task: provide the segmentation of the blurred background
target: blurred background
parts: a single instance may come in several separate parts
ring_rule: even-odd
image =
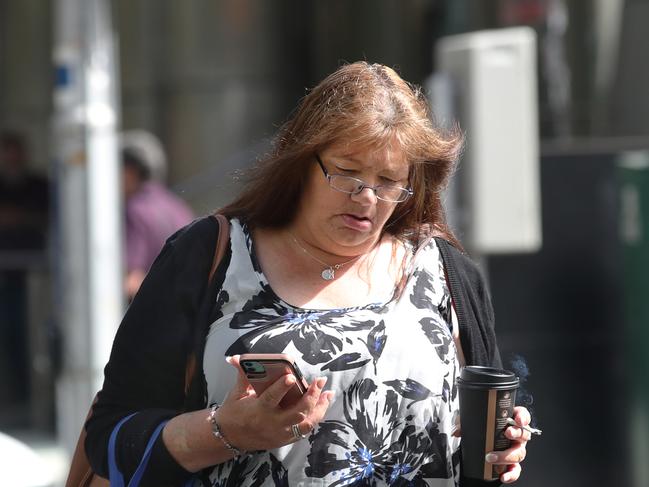
[[[99,388],[112,337],[128,301],[131,272],[129,229],[137,223],[134,207],[146,200],[142,187],[168,202],[181,219],[212,212],[236,194],[238,174],[267,150],[273,135],[306,91],[342,63],[364,60],[386,64],[426,90],[440,125],[457,120],[466,134],[466,149],[447,197],[448,215],[458,235],[490,281],[503,362],[525,379],[519,402],[532,410],[535,422],[545,433],[530,444],[519,486],[649,486],[649,299],[645,298],[649,284],[649,29],[649,3],[645,0],[189,0],[0,0],[0,431],[32,448],[29,469],[43,472],[28,485],[62,485],[70,455],[93,394]],[[7,481],[11,455],[23,452],[0,436],[0,485],[27,485],[23,466],[21,482]]]

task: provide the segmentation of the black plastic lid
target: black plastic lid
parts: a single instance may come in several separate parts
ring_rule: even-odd
[[[459,387],[487,389],[507,389],[519,387],[519,378],[513,372],[503,369],[479,366],[467,366],[462,369],[460,376],[457,381]]]

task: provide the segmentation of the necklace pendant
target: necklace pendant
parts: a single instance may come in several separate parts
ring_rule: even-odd
[[[321,272],[321,275],[322,279],[327,280],[333,280],[335,277],[334,272],[334,268],[330,267],[325,269]]]

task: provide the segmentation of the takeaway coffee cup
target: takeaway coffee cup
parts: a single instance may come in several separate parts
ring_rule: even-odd
[[[463,368],[457,382],[459,390],[461,431],[462,431],[461,450],[463,475],[470,478],[488,480],[496,479],[502,471],[498,466],[485,462],[485,455],[491,451],[501,451],[510,447],[511,441],[503,434],[507,426],[507,419],[512,417],[519,380],[515,374],[509,371],[496,368],[476,366],[468,366]]]

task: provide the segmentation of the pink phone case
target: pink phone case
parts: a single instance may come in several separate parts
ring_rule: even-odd
[[[280,403],[280,407],[288,407],[296,403],[308,389],[308,384],[297,366],[291,357],[285,354],[255,353],[241,355],[239,361],[240,366],[257,395],[261,395],[267,388],[281,377],[290,373],[296,377],[296,384],[289,390]]]

